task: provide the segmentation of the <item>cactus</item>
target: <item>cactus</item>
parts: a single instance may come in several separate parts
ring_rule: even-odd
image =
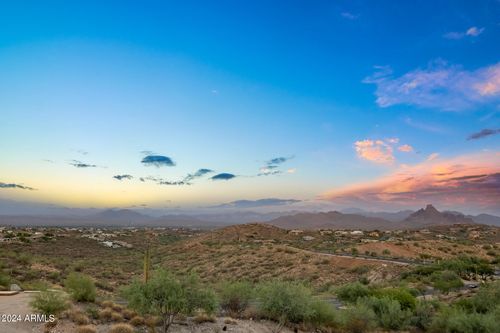
[[[150,244],[148,241],[147,246],[144,258],[144,282],[147,283],[149,279],[150,273],[151,264],[150,249]]]

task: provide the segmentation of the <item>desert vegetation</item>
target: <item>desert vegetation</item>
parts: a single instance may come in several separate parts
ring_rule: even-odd
[[[91,238],[86,231],[50,232],[50,240],[42,239],[0,246],[1,262],[0,284],[5,288],[15,282],[25,289],[41,290],[33,299],[32,306],[38,313],[57,314],[58,321],[47,326],[47,331],[106,332],[176,331],[187,327],[217,330],[261,324],[273,331],[360,332],[381,331],[462,332],[496,332],[491,323],[498,319],[498,284],[493,278],[499,264],[496,239],[492,229],[484,229],[484,242],[466,240],[468,227],[461,227],[452,232],[438,231],[451,239],[439,240],[430,232],[392,233],[390,237],[379,231],[352,235],[348,232],[303,232],[296,235],[278,228],[252,224],[199,233],[182,230],[177,234],[170,230],[116,230],[104,232],[115,242],[132,245],[132,247],[108,247]],[[411,253],[413,260],[399,261],[403,255]],[[52,258],[64,248],[68,256]],[[447,255],[436,256],[436,250]],[[29,256],[30,251],[35,251],[37,256]]]

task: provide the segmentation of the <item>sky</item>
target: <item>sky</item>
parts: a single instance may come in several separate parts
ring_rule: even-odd
[[[237,1],[204,1],[33,1],[3,3],[0,12],[0,200],[81,208],[89,207],[198,208],[215,207],[283,209],[322,209],[355,207],[370,210],[396,210],[421,207],[429,202],[442,209],[500,214],[500,1]]]

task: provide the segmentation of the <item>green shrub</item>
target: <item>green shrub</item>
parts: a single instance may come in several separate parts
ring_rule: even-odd
[[[470,313],[475,312],[482,313],[486,313],[500,306],[500,281],[495,281],[482,286],[479,290],[477,294],[470,298],[458,301],[455,305]]]
[[[66,279],[64,283],[66,288],[72,297],[76,301],[83,301],[94,302],[96,295],[96,290],[95,285],[92,279],[85,275],[78,273],[70,273]]]
[[[338,288],[336,292],[337,296],[341,301],[351,303],[355,303],[358,299],[358,298],[370,296],[372,292],[370,288],[358,282],[346,284]]]
[[[9,276],[0,271],[0,286],[4,287],[8,287],[10,284],[11,280]]]
[[[253,286],[250,283],[242,281],[243,282],[230,282],[226,283],[221,286],[221,290],[219,295],[221,308],[229,313],[233,316],[240,316],[243,311],[247,308],[254,296]]]
[[[441,272],[434,272],[431,276],[431,280],[433,283],[433,287],[443,292],[447,293],[453,289],[457,289],[463,286],[463,283],[461,279],[455,272],[451,271],[443,271]]]
[[[51,291],[43,291],[36,294],[33,300],[30,304],[33,308],[43,314],[48,315],[56,315],[60,313],[65,310],[68,306],[66,299],[61,292]]]
[[[436,316],[430,327],[430,332],[441,333],[498,333],[498,326],[495,317],[493,313],[486,314],[474,313],[469,314],[462,310],[454,308],[456,309],[448,309],[443,311]]]
[[[363,304],[356,304],[356,305],[345,310],[340,312],[341,317],[340,320],[342,326],[347,332],[354,333],[363,333],[371,330],[376,327],[376,316],[372,309],[367,306]]]
[[[307,319],[307,322],[315,327],[337,327],[339,324],[339,320],[337,312],[332,305],[324,301],[320,300],[314,300],[311,305],[312,312],[311,317]]]
[[[163,332],[167,332],[175,316],[182,314],[189,315],[200,309],[205,311],[209,315],[215,312],[217,305],[215,295],[212,291],[202,287],[198,279],[195,275],[191,275],[186,278],[180,279],[165,270],[157,270],[147,282],[136,280],[122,292],[129,302],[128,306],[142,314],[160,316],[163,322]]]
[[[373,291],[373,295],[378,298],[383,298],[385,297],[394,300],[398,301],[401,306],[402,310],[413,310],[416,305],[416,299],[408,289],[404,288],[387,288],[383,289],[377,289]]]
[[[401,306],[399,302],[393,299],[386,297],[379,298],[375,297],[370,297],[361,299],[358,302],[368,307],[373,310],[377,317],[377,321],[379,326],[385,329],[400,330],[405,329],[408,325],[410,320],[411,312],[409,311],[402,310]]]
[[[261,315],[265,318],[277,321],[283,325],[286,323],[298,323],[305,322],[313,316],[313,310],[311,306],[313,302],[313,298],[310,290],[303,285],[298,283],[285,281],[270,281],[262,284],[259,288],[259,300],[258,309]]]
[[[414,310],[410,321],[411,325],[423,330],[428,330],[431,324],[436,312],[438,305],[436,302],[422,301],[418,301]]]

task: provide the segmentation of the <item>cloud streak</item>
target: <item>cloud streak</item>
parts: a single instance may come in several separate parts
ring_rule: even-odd
[[[172,167],[170,166],[175,166],[175,162],[169,157],[160,155],[146,155],[141,161],[144,165],[149,166],[154,166],[159,168],[160,167],[167,166]]]
[[[220,173],[210,178],[214,181],[215,181],[226,180],[224,181],[230,180],[236,177],[236,175],[229,173]]]
[[[0,189],[16,189],[27,190],[32,191],[37,189],[30,187],[18,184],[12,183],[6,183],[0,182]]]
[[[113,178],[118,180],[120,181],[125,180],[123,179],[129,180],[133,179],[133,176],[131,175],[126,174],[122,175],[117,175],[113,176]]]
[[[490,136],[498,134],[500,134],[500,128],[498,129],[484,129],[478,132],[472,134],[466,139],[469,140],[474,140],[479,139]]]
[[[443,61],[437,61],[423,69],[416,69],[398,77],[394,77],[389,67],[378,67],[378,71],[370,77],[365,78],[362,82],[376,85],[376,103],[381,107],[388,107],[399,104],[412,105],[425,108],[433,108],[445,111],[460,111],[474,108],[480,105],[500,102],[500,63],[480,68],[473,71],[468,71],[459,66],[452,66]]]
[[[340,204],[359,205],[382,208],[386,206],[399,205],[403,207],[410,205],[423,205],[427,203],[432,203],[451,208],[467,207],[473,209],[487,209],[500,211],[499,199],[500,195],[500,153],[496,152],[482,153],[461,156],[449,159],[442,159],[437,156],[414,166],[402,165],[393,173],[366,183],[362,183],[330,191],[321,197]]]
[[[253,200],[238,200],[227,203],[211,207],[213,208],[253,208],[271,206],[279,206],[288,205],[296,203],[301,202],[301,200],[291,199],[267,198],[263,199]]]
[[[455,31],[444,34],[443,37],[447,39],[457,40],[461,39],[465,37],[476,37],[483,33],[485,29],[486,28],[479,28],[475,26],[473,26],[462,32],[457,32]]]
[[[75,167],[80,168],[96,168],[97,166],[97,165],[85,163],[77,160],[72,160],[69,164]]]
[[[200,168],[202,169],[198,169],[195,173],[189,174],[185,177],[183,181],[188,182],[190,182],[198,178],[200,178],[210,173],[213,173],[214,171],[210,169],[204,168]]]

